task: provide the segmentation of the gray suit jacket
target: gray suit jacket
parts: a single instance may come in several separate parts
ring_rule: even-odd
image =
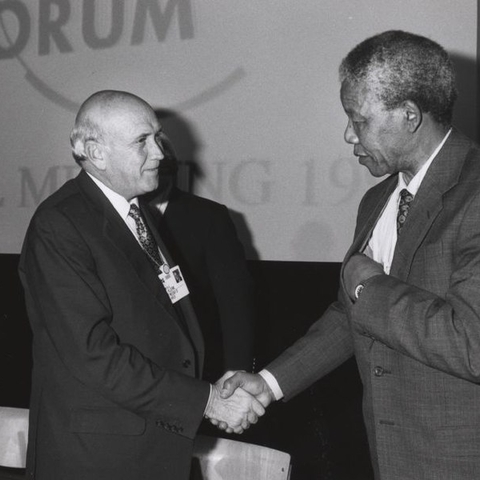
[[[312,327],[307,334],[266,368],[277,378],[287,400],[355,354],[364,388],[364,415],[376,478],[384,480],[439,479],[471,480],[480,476],[480,309],[480,149],[472,142],[454,130],[432,164],[416,196],[396,247],[390,275],[381,275],[370,279],[357,302],[351,303],[342,282],[338,299]],[[397,182],[396,174],[369,190],[360,204],[354,241],[346,256],[345,261],[364,245]]]

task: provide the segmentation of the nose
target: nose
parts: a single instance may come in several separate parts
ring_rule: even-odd
[[[354,145],[359,143],[359,140],[357,134],[356,134],[352,124],[352,122],[349,118],[347,125],[344,135],[344,139],[346,143],[353,144],[355,144]]]
[[[154,139],[150,150],[150,155],[153,157],[157,158],[161,161],[165,158],[164,149],[162,143],[160,139]]]

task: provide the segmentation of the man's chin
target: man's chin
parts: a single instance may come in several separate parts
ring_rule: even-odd
[[[357,156],[359,164],[363,165],[364,166],[368,167],[368,164],[371,163],[371,157],[369,156]]]
[[[378,165],[374,162],[370,156],[359,156],[358,159],[359,164],[360,164],[366,167],[371,175],[378,178],[384,176],[386,172],[381,171],[378,169]]]

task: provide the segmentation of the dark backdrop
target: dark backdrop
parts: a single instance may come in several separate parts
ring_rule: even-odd
[[[362,389],[354,358],[325,378],[313,385],[289,402],[279,402],[271,406],[265,416],[245,434],[237,439],[261,444],[289,452],[292,456],[292,480],[368,480],[372,479],[364,428],[361,416],[361,395]],[[249,267],[257,285],[259,316],[257,331],[256,361],[258,370],[304,333],[314,320],[319,317],[336,296],[340,263],[277,262],[249,261]],[[17,273],[18,255],[0,255],[1,288],[0,359],[0,404],[4,406],[28,407],[31,364],[31,335],[25,311],[22,288]],[[0,471],[0,479],[7,478],[10,472]]]

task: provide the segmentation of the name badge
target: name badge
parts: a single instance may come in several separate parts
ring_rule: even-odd
[[[174,304],[189,294],[188,288],[182,274],[179,266],[175,266],[170,268],[166,265],[162,266],[162,272],[158,276],[162,283],[173,305]]]

